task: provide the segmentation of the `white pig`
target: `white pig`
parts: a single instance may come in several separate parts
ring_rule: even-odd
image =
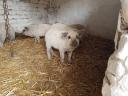
[[[22,32],[23,32],[23,35],[30,36],[30,37],[34,37],[35,38],[35,42],[40,42],[40,37],[46,36],[45,35],[45,33],[50,29],[51,25],[49,24],[32,24],[26,27],[24,27],[24,28]]]
[[[6,33],[5,27],[5,23],[0,23],[0,47],[3,47],[3,43],[4,43],[6,38],[7,38],[8,36],[9,40],[14,40],[15,38],[15,33],[14,29],[10,26],[9,25],[8,33]]]
[[[75,48],[77,48],[79,45],[79,37],[78,33],[67,25],[59,23],[55,23],[57,24],[53,24],[50,30],[45,34],[45,38],[47,50],[48,59],[50,60],[51,59],[51,55],[53,52],[52,48],[58,49],[60,53],[61,61],[62,62],[64,62],[65,52],[69,53],[68,54],[68,60],[71,64],[71,60],[72,54]]]

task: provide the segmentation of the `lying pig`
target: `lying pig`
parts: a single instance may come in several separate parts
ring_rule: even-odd
[[[62,62],[64,62],[65,52],[69,53],[68,54],[68,60],[71,64],[71,60],[72,54],[75,48],[77,48],[79,44],[79,37],[78,33],[67,25],[59,23],[55,23],[57,24],[53,24],[50,30],[45,34],[45,38],[47,50],[48,59],[50,60],[51,59],[51,55],[53,52],[52,48],[58,49],[60,53],[61,61]]]
[[[32,24],[26,27],[24,27],[23,32],[22,30],[23,35],[30,36],[30,37],[34,37],[35,38],[35,42],[40,42],[40,37],[46,36],[45,35],[45,33],[50,29],[51,25],[47,24]]]
[[[15,33],[14,29],[10,26],[9,25],[8,33],[6,33],[5,26],[5,24],[4,23],[0,23],[0,47],[3,47],[3,43],[4,43],[6,38],[8,37],[9,40],[14,40],[15,38]]]

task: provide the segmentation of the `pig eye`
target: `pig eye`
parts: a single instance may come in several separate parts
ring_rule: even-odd
[[[68,36],[68,39],[71,39],[71,36]]]

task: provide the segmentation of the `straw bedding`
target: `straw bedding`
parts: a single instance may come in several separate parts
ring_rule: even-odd
[[[106,68],[108,58],[112,52],[113,50],[113,42],[109,40],[106,40],[101,38],[90,36],[89,36],[84,40],[85,42],[74,52],[73,56],[73,60],[72,64],[61,64],[59,57],[59,54],[56,50],[56,54],[51,61],[47,61],[46,49],[44,39],[42,38],[40,43],[39,44],[35,44],[33,38],[19,37],[18,37],[13,45],[13,57],[11,57],[10,52],[10,47],[11,49],[10,43],[6,42],[4,47],[0,49],[0,96],[101,96],[102,78],[103,80],[105,70]]]

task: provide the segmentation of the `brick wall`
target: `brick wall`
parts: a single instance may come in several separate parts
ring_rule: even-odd
[[[16,30],[20,32],[24,26],[28,25],[29,24],[40,22],[46,23],[48,22],[47,19],[48,21],[47,16],[47,11],[45,10],[46,6],[47,8],[48,0],[8,0],[9,13],[10,13],[9,15],[10,23]],[[0,22],[4,22],[3,11],[4,13],[3,6],[3,2],[4,1],[0,0]]]

